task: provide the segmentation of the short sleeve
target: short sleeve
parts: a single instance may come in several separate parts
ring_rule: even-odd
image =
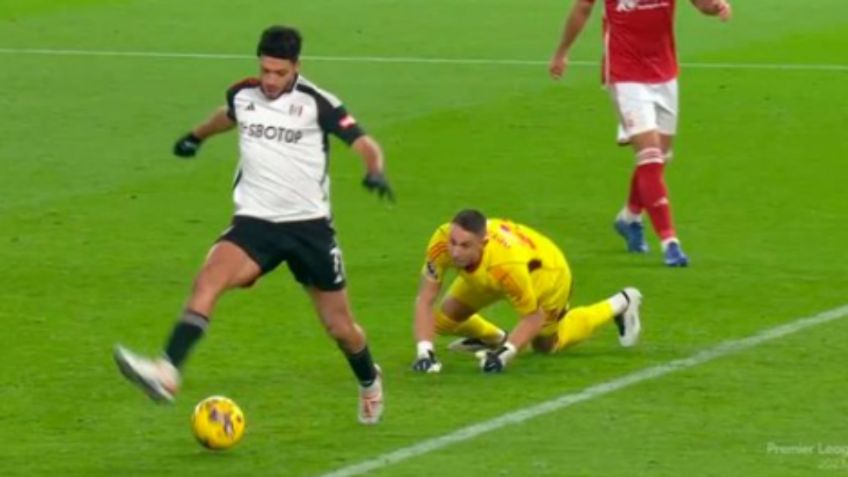
[[[236,121],[235,98],[238,92],[246,88],[258,87],[260,83],[257,78],[246,78],[234,84],[227,89],[226,94],[227,115],[231,120]]]
[[[325,134],[331,134],[337,137],[350,146],[357,139],[366,134],[356,120],[346,109],[339,98],[332,94],[324,90],[319,89],[307,82],[302,82],[297,84],[296,89],[310,96],[315,100],[318,111],[318,122],[320,127]]]
[[[322,129],[326,132],[334,135],[350,146],[356,139],[366,134],[355,119],[346,109],[342,104],[334,107],[328,102],[323,108],[319,108],[319,121]]]

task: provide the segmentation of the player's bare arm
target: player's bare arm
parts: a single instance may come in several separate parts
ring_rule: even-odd
[[[573,5],[564,26],[560,41],[550,61],[549,68],[549,73],[553,79],[558,79],[562,77],[567,67],[568,61],[568,54],[571,47],[581,33],[590,17],[594,4],[594,0],[576,0]]]
[[[498,373],[503,371],[509,361],[511,361],[523,347],[539,334],[543,327],[545,318],[544,312],[539,308],[534,312],[523,316],[510,334],[508,339],[504,344],[494,351],[481,351],[476,355],[480,360],[480,366],[483,372],[488,373]]]
[[[227,106],[222,106],[214,111],[212,115],[205,121],[199,125],[192,131],[195,136],[202,140],[206,139],[217,134],[231,130],[235,126],[235,121],[229,117]]]
[[[435,334],[435,325],[434,308],[441,289],[441,282],[426,276],[422,276],[420,282],[415,304],[414,330],[417,346],[417,357],[413,365],[413,370],[421,372],[439,372],[441,367],[435,356],[433,345]]]
[[[193,157],[198,151],[202,142],[208,138],[217,134],[231,130],[235,125],[235,121],[229,117],[227,106],[222,106],[214,111],[210,117],[176,142],[173,149],[174,154],[181,157]]]
[[[366,174],[382,174],[384,170],[384,158],[382,150],[379,144],[370,135],[363,135],[355,140],[351,146],[362,159],[366,169]]]
[[[425,341],[432,342],[435,335],[435,327],[434,308],[441,289],[441,283],[423,275],[420,281],[419,288],[415,303],[415,319],[414,330],[417,342]]]
[[[509,335],[508,343],[512,344],[517,350],[520,350],[536,337],[542,329],[545,318],[544,313],[540,308],[533,313],[523,316]]]
[[[730,4],[725,0],[691,0],[692,4],[702,13],[709,16],[718,16],[723,21],[729,21],[732,17],[732,9]]]
[[[394,193],[386,177],[384,167],[384,156],[381,148],[375,140],[367,135],[363,135],[355,140],[351,145],[353,149],[362,159],[366,169],[366,174],[362,183],[368,190],[377,193],[378,197],[382,199],[384,198],[394,202],[395,198]]]

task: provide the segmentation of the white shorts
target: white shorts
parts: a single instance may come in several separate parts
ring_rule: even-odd
[[[678,84],[676,79],[663,83],[651,84],[627,82],[613,83],[608,88],[619,118],[618,135],[617,139],[619,143],[627,143],[630,137],[652,130],[658,130],[661,134],[671,136],[675,135],[677,128],[678,106]]]

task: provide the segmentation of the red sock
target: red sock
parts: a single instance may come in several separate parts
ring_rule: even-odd
[[[635,215],[641,214],[643,210],[643,206],[639,194],[638,178],[637,169],[633,173],[631,178],[629,195],[627,203],[627,207],[630,212]]]
[[[677,236],[672,222],[670,204],[664,178],[664,165],[661,151],[657,148],[648,148],[639,152],[635,174],[640,198],[651,220],[654,229],[661,241]]]

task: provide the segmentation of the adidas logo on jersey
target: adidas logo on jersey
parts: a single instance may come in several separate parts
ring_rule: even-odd
[[[254,111],[255,109],[255,104],[252,102],[248,104],[245,109],[247,111]]]

